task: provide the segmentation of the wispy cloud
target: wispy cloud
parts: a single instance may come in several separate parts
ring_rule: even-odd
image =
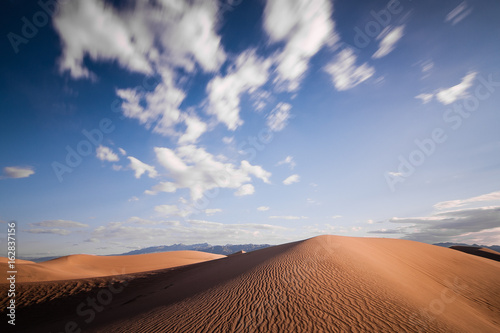
[[[467,90],[471,87],[474,80],[477,74],[476,72],[471,72],[464,76],[462,80],[459,84],[446,89],[441,89],[436,93],[436,97],[442,104],[447,105],[452,103],[459,99],[462,99],[468,96]]]
[[[297,174],[295,174],[288,177],[284,180],[283,179],[283,184],[286,185],[290,185],[294,183],[296,183],[300,181],[300,176]]]
[[[336,58],[330,63],[325,66],[324,69],[327,73],[331,75],[333,83],[336,89],[340,91],[351,89],[373,76],[375,72],[374,68],[365,63],[359,66],[356,66],[356,62],[357,58],[353,51],[349,48],[345,48],[337,54]]]
[[[30,223],[31,226],[38,227],[60,228],[83,228],[88,227],[88,225],[82,223],[69,220],[64,220],[58,219],[60,220],[47,220],[39,222],[34,223]]]
[[[251,184],[244,184],[246,185],[242,185],[234,194],[236,196],[244,196],[253,194],[255,191],[255,189],[253,185]]]
[[[308,219],[308,217],[306,216],[296,216],[289,215],[285,216],[269,216],[270,219],[274,219],[291,220],[295,220]]]
[[[405,27],[403,24],[399,26],[394,28],[392,27],[388,27],[383,30],[377,38],[377,40],[380,40],[379,47],[377,51],[373,54],[372,58],[376,59],[384,57],[393,51],[396,47],[396,45],[399,41],[404,35],[404,31]]]
[[[139,178],[145,173],[147,173],[150,178],[154,178],[158,176],[158,174],[154,167],[147,164],[141,161],[134,157],[129,156],[128,158],[130,162],[129,167],[131,169],[135,171],[135,178]]]
[[[96,156],[99,160],[104,161],[115,162],[119,161],[119,159],[118,155],[114,153],[111,149],[111,148],[101,145],[99,145],[96,149]]]
[[[414,97],[422,100],[423,104],[430,102],[435,96],[438,101],[444,105],[448,105],[458,100],[463,99],[469,96],[468,89],[471,88],[474,80],[477,75],[477,72],[470,72],[462,78],[461,82],[451,87],[447,88],[441,88],[431,93],[422,93]]]
[[[253,176],[268,184],[271,174],[260,166],[252,165],[246,160],[241,161],[239,166],[229,163],[224,162],[221,156],[215,156],[207,152],[204,148],[200,148],[193,145],[180,146],[175,150],[168,148],[160,147],[156,147],[155,150],[158,162],[168,171],[170,177],[174,181],[161,182],[145,193],[154,195],[160,192],[174,192],[181,188],[185,188],[189,189],[193,200],[201,199],[205,191],[216,188],[226,188],[237,189],[236,195],[247,195],[253,193],[253,186],[249,183]]]
[[[176,204],[172,205],[165,204],[163,205],[159,205],[154,207],[154,210],[162,217],[175,216],[186,217],[192,214],[191,210],[179,208]]]
[[[217,213],[221,213],[222,211],[222,209],[217,209],[218,208],[214,209],[205,209],[205,211],[204,211],[207,216],[209,216],[213,215]]]
[[[314,55],[326,44],[332,45],[338,40],[331,17],[333,9],[330,0],[299,0],[295,1],[281,0],[268,0],[264,12],[264,28],[272,42],[284,42],[285,46],[277,57],[277,83],[282,85],[287,91],[295,91],[299,88],[301,80],[308,67],[310,58]]]
[[[403,218],[392,218],[388,222],[409,224],[405,233],[404,238],[418,241],[434,243],[439,242],[453,241],[460,239],[465,242],[469,242],[473,238],[478,236],[478,232],[481,232],[498,228],[498,221],[500,221],[500,206],[488,206],[477,208],[460,210],[437,213],[430,216]],[[500,231],[497,234],[498,243],[500,243]]]
[[[290,229],[280,226],[276,226],[268,224],[226,224],[212,221],[189,219],[184,224],[176,223],[171,223],[163,225],[160,223],[140,223],[140,226],[119,222],[111,222],[106,225],[97,227],[91,234],[91,238],[95,243],[104,240],[125,241],[131,244],[143,244],[145,240],[158,243],[160,242],[167,243],[170,241],[190,243],[195,243],[202,239],[215,239],[221,243],[228,242],[247,241],[248,237],[252,237],[252,239],[267,239],[275,237],[281,237],[282,233]]]
[[[40,234],[52,234],[61,235],[65,236],[70,234],[72,232],[71,231],[64,229],[52,228],[54,229],[47,229],[33,228],[35,229],[32,229],[24,230],[29,233]]]
[[[267,118],[267,125],[271,130],[276,132],[283,130],[286,126],[290,117],[290,113],[291,105],[287,103],[279,103],[270,113]]]
[[[212,79],[207,87],[208,101],[208,113],[216,116],[218,121],[225,124],[229,130],[234,130],[243,123],[239,115],[240,109],[240,98],[243,93],[253,92],[267,82],[271,63],[271,59],[262,59],[257,56],[255,50],[248,50],[239,55],[234,65],[230,68],[225,76],[219,75]]]
[[[500,202],[500,191],[491,192],[491,193],[473,197],[471,198],[459,200],[455,200],[440,202],[434,205],[434,208],[439,210],[448,209],[452,209],[464,206],[465,205],[473,203],[492,202]]]
[[[160,2],[153,4],[149,2],[140,2],[133,6],[127,5],[118,7],[108,6],[101,0],[75,0],[60,8],[54,18],[54,25],[62,40],[63,54],[60,60],[60,69],[69,71],[74,78],[89,77],[93,75],[85,65],[84,58],[88,57],[93,60],[117,61],[119,65],[128,70],[151,75],[156,64],[167,62],[172,66],[182,67],[188,71],[193,71],[196,63],[206,71],[216,70],[227,57],[221,46],[220,38],[215,31],[218,23],[217,8],[214,1],[208,0],[204,1],[198,0],[187,2]],[[102,29],[102,22],[106,22],[106,29]],[[167,56],[160,56],[162,49]]]
[[[446,15],[445,22],[450,22],[451,20],[451,24],[454,25],[458,23],[468,16],[472,11],[472,8],[468,7],[466,1],[464,1],[461,3]]]
[[[267,211],[271,208],[268,206],[261,206],[256,209],[259,211]]]
[[[296,165],[295,161],[294,160],[293,156],[287,156],[286,158],[280,161],[276,164],[276,166],[285,165],[289,165],[290,169],[292,169],[293,170]]]
[[[26,178],[34,174],[35,174],[34,168],[30,166],[10,166],[8,167],[4,167],[2,176],[0,176],[0,179],[11,178]]]
[[[433,99],[434,95],[433,93],[423,93],[416,96],[415,97],[416,99],[420,99],[424,105],[428,103]]]

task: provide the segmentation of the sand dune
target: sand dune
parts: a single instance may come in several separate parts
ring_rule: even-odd
[[[500,332],[500,263],[450,249],[404,240],[357,238],[334,236],[321,236],[307,240],[273,247],[212,261],[171,269],[120,276],[72,281],[29,283],[20,284],[19,314],[21,327],[28,332],[35,326],[39,332],[53,331],[62,332],[67,324],[87,332]]]
[[[18,282],[32,282],[76,279],[98,277],[141,272],[162,269],[191,264],[225,257],[226,256],[194,251],[175,251],[171,252],[122,256],[70,255],[40,263],[35,263],[31,261],[16,260],[18,273],[16,278]],[[7,258],[0,258],[0,269],[3,274],[1,278],[4,282],[7,269]]]
[[[470,254],[486,258],[497,261],[500,261],[500,253],[496,251],[492,250],[488,248],[469,246],[452,246],[449,248],[456,250],[464,252]]]

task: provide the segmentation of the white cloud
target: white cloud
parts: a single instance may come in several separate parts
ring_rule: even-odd
[[[183,114],[184,123],[186,124],[186,129],[185,133],[181,135],[178,141],[179,144],[186,144],[193,143],[197,142],[198,138],[207,130],[207,125],[202,121],[195,115],[189,115]]]
[[[320,205],[323,203],[315,199],[311,198],[307,198],[306,200],[307,204],[312,205]]]
[[[430,102],[434,96],[434,94],[430,93],[423,93],[416,96],[414,97],[421,100],[422,100],[423,104],[426,104]]]
[[[118,155],[113,152],[110,148],[102,145],[99,145],[96,149],[96,156],[99,160],[104,161],[114,162],[119,161],[119,159]]]
[[[439,102],[440,102],[444,105],[448,105],[460,99],[466,98],[470,94],[466,91],[471,87],[474,80],[477,75],[477,72],[470,72],[463,77],[460,83],[456,85],[449,88],[441,88],[432,93],[423,93],[416,96],[415,98],[422,100],[423,104],[430,102],[435,96]]]
[[[147,192],[149,194],[155,194],[161,191],[170,192],[174,192],[178,189],[185,188],[189,189],[193,200],[197,200],[201,198],[204,192],[216,188],[227,188],[238,189],[239,193],[244,193],[250,189],[250,185],[241,189],[244,185],[251,181],[251,176],[258,178],[268,184],[271,174],[259,166],[251,165],[248,161],[242,160],[239,167],[231,163],[224,163],[219,156],[215,156],[207,152],[203,149],[192,145],[178,147],[175,151],[168,148],[155,147],[155,151],[158,161],[168,172],[170,177],[174,181],[160,183]]]
[[[215,214],[218,213],[222,212],[222,209],[205,209],[205,211],[204,211],[207,216],[210,216]]]
[[[375,71],[373,67],[371,67],[366,63],[356,67],[356,56],[350,48],[345,48],[337,54],[336,58],[330,63],[325,66],[324,70],[331,75],[334,86],[337,90],[342,91],[350,89],[365,81],[374,75]]]
[[[30,166],[26,167],[16,166],[12,166],[8,167],[4,167],[3,172],[3,176],[0,177],[0,179],[9,178],[26,178],[34,174],[35,173],[34,168]]]
[[[255,191],[255,189],[253,185],[251,184],[244,184],[233,194],[236,196],[244,196],[253,194]]]
[[[113,170],[116,171],[120,171],[123,167],[120,165],[113,164],[112,167]]]
[[[138,245],[143,246],[147,244],[156,243],[171,243],[178,242],[190,244],[198,242],[202,239],[206,241],[213,241],[219,244],[241,242],[247,242],[249,238],[256,240],[256,242],[263,243],[278,237],[283,242],[283,232],[289,230],[288,228],[266,224],[225,224],[216,222],[201,220],[187,220],[185,224],[178,223],[177,221],[150,221],[138,218],[135,219],[134,225],[126,225],[125,223],[117,222],[108,223],[107,225],[98,227],[92,232],[91,239],[98,240],[104,240],[123,241],[131,245]]]
[[[272,42],[285,42],[284,48],[278,55],[276,59],[278,63],[277,68],[277,82],[284,84],[285,89],[289,91],[294,91],[298,89],[302,77],[307,69],[310,58],[316,54],[325,44],[333,45],[338,39],[334,31],[334,23],[331,19],[332,11],[332,6],[330,1],[326,0],[267,0],[264,14],[264,28]]]
[[[432,70],[434,66],[434,63],[430,60],[429,60],[422,63],[421,66],[422,73],[426,73]]]
[[[92,239],[99,240],[103,240],[118,239],[126,241],[149,241],[155,239],[162,240],[167,237],[171,236],[172,232],[170,228],[155,228],[147,227],[127,226],[119,222],[112,222],[104,226],[98,226],[92,233]]]
[[[290,185],[294,183],[296,183],[300,181],[300,176],[296,174],[295,174],[288,177],[284,180],[283,179],[283,184],[286,185]]]
[[[95,0],[75,0],[61,6],[54,17],[53,22],[55,29],[61,37],[63,48],[63,53],[59,64],[61,71],[69,70],[71,75],[76,78],[93,76],[84,65],[84,60],[86,56],[95,61],[103,60],[108,61],[116,60],[123,67],[129,70],[147,74],[152,74],[152,69],[147,59],[147,55],[140,49],[143,44],[140,39],[133,39],[141,36],[136,32],[130,31],[129,26],[112,6],[106,6],[103,1]],[[151,41],[151,37],[145,40]]]
[[[224,123],[230,130],[234,130],[243,123],[239,115],[240,109],[240,98],[243,93],[251,93],[267,82],[269,74],[269,69],[271,62],[269,59],[265,60],[258,58],[254,50],[247,50],[238,56],[234,65],[230,68],[225,76],[217,76],[211,80],[207,87],[208,99],[209,105],[207,111],[210,114],[215,115],[218,121]]]
[[[455,200],[440,202],[434,205],[434,208],[440,210],[447,209],[451,209],[461,207],[468,204],[474,203],[485,202],[489,202],[500,201],[500,191],[492,192],[491,193],[478,196],[466,199],[460,200]]]
[[[175,215],[179,214],[180,212],[179,208],[175,205],[158,205],[160,206],[155,206],[155,211],[161,214],[166,216]]]
[[[130,202],[139,201],[139,198],[135,196],[133,196],[129,199],[127,200]]]
[[[454,25],[460,22],[472,12],[472,8],[468,8],[466,1],[464,1],[461,3],[446,15],[445,22],[450,22],[451,20],[451,24]]]
[[[32,229],[29,229],[25,231],[29,233],[40,234],[49,234],[64,235],[62,236],[68,235],[72,232],[68,230],[55,228],[51,229],[45,229],[36,228]]]
[[[135,178],[140,178],[143,174],[147,172],[149,177],[154,178],[158,176],[157,172],[154,167],[142,162],[136,158],[130,156],[126,158],[128,158],[130,162],[129,167],[131,169],[135,171]]]
[[[146,190],[145,192],[146,194],[155,195],[160,192],[172,193],[176,191],[177,189],[176,185],[174,183],[170,182],[160,182],[160,183],[154,186],[153,186],[151,190]]]
[[[267,126],[272,130],[276,132],[282,130],[286,127],[288,120],[290,117],[290,113],[291,105],[286,103],[279,103],[270,113],[267,117]]]
[[[125,150],[122,148],[118,148],[119,151],[122,156],[125,156],[127,154]]]
[[[141,225],[156,225],[175,226],[179,226],[180,222],[178,221],[167,220],[169,221],[162,220],[158,221],[159,220],[149,220],[145,219],[135,216],[128,218],[126,222]]]
[[[270,219],[276,219],[291,220],[295,220],[308,219],[308,217],[304,216],[294,216],[288,215],[290,216],[269,216]]]
[[[477,74],[476,72],[470,72],[465,76],[463,77],[462,81],[458,84],[449,88],[445,89],[439,89],[436,94],[436,97],[442,104],[447,105],[452,103],[459,99],[462,99],[468,96],[467,90],[471,87],[474,80]]]
[[[218,3],[214,0],[139,2],[129,2],[118,7],[106,3],[102,0],[75,0],[60,10],[54,17],[54,25],[62,40],[63,50],[59,65],[61,71],[69,71],[73,78],[96,77],[85,66],[85,60],[114,62],[130,71],[151,75],[150,79],[159,79],[155,87],[144,81],[142,87],[117,89],[116,93],[123,100],[121,105],[123,113],[126,117],[136,119],[147,128],[152,128],[155,133],[178,138],[180,144],[193,143],[206,131],[207,126],[194,114],[182,112],[179,107],[187,94],[177,85],[181,79],[176,74],[176,68],[192,74],[199,67],[205,71],[212,72],[218,70],[227,57],[221,46],[221,39],[216,32],[218,25]],[[179,132],[175,126],[185,124],[185,133]]]
[[[276,165],[278,166],[283,165],[289,165],[290,169],[295,169],[293,168],[297,165],[296,164],[294,160],[293,156],[288,156],[283,160],[279,161]]]
[[[162,70],[161,81],[152,91],[147,91],[139,88],[133,89],[119,89],[115,92],[123,100],[121,106],[124,116],[137,120],[149,130],[154,123],[153,132],[168,136],[180,136],[181,134],[176,131],[175,126],[183,122],[189,122],[192,118],[181,113],[179,107],[186,95],[185,92],[178,88],[174,81],[175,74],[170,70]]]
[[[223,143],[227,145],[232,143],[234,141],[234,137],[223,137],[222,140]]]
[[[331,219],[335,219],[342,218],[342,216],[340,215],[335,215],[330,217]]]
[[[265,206],[261,206],[256,209],[259,211],[268,211],[270,208],[271,207]]]
[[[183,67],[188,71],[193,71],[196,63],[206,71],[214,71],[225,61],[225,54],[220,45],[220,37],[215,32],[218,22],[216,2],[208,0],[182,1],[139,2],[123,5],[119,9],[100,0],[76,0],[61,7],[54,17],[54,26],[62,40],[63,52],[60,62],[60,71],[69,70],[72,76],[76,78],[93,76],[83,63],[86,56],[95,61],[117,61],[120,66],[129,70],[146,74],[152,74],[153,68],[166,62],[171,66]]]
[[[376,58],[375,59],[383,57],[387,55],[394,50],[396,43],[402,38],[404,34],[404,30],[405,26],[404,25],[393,28],[387,27],[382,32],[377,38],[377,40],[381,39],[379,45],[379,49],[373,54],[372,58]]]
[[[46,220],[41,222],[31,223],[30,224],[31,226],[38,227],[59,228],[81,228],[88,227],[88,225],[82,223],[69,220],[63,220],[59,219],[61,220]]]
[[[403,238],[432,243],[451,241],[458,238],[467,243],[473,241],[485,244],[487,240],[480,237],[480,232],[484,233],[490,231],[489,235],[496,235],[497,239],[500,234],[492,231],[498,230],[498,221],[500,221],[500,206],[488,206],[483,207],[467,209],[437,213],[431,216],[404,218],[393,218],[389,220],[391,222],[408,224],[413,225],[406,228],[406,236]]]

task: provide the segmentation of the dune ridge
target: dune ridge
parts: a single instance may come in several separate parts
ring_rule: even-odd
[[[456,250],[461,251],[465,253],[482,257],[497,261],[500,261],[500,253],[491,249],[482,247],[466,246],[452,246],[449,248]]]
[[[16,279],[19,282],[34,282],[75,279],[100,277],[149,271],[168,268],[185,265],[216,259],[224,258],[226,256],[196,251],[172,251],[172,252],[119,256],[74,255],[66,256],[40,263],[35,263],[31,261],[20,260],[16,260],[16,264],[18,272]],[[0,269],[3,275],[2,282],[6,279],[7,263],[7,258],[0,258]]]
[[[65,322],[73,320],[88,332],[500,332],[500,263],[449,249],[406,240],[321,236],[303,241],[281,245],[213,261],[153,272],[132,274],[127,286],[100,312],[88,324],[84,321],[91,318],[75,315],[74,306],[87,297],[98,294],[108,283],[121,284],[120,277],[80,280],[81,286],[74,286],[74,282],[47,282],[40,284],[27,283],[22,285],[27,294],[33,294],[35,288],[46,291],[46,298],[35,301],[36,295],[26,300],[25,315],[36,315],[42,318],[45,305],[50,304],[53,308],[68,309],[54,322],[39,322],[37,327],[62,331]],[[57,294],[61,290],[80,290],[80,294],[73,293]]]

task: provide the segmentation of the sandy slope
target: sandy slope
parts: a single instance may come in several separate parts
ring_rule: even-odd
[[[309,240],[264,249],[219,260],[171,269],[128,276],[60,282],[28,283],[19,285],[24,294],[20,299],[19,315],[31,319],[29,326],[36,327],[38,332],[56,331],[61,332],[68,321],[74,321],[75,327],[92,332],[500,332],[500,263],[450,249],[404,240],[320,236]],[[97,300],[93,309],[88,302],[89,298]]]
[[[487,248],[468,246],[452,246],[449,248],[456,250],[464,252],[470,254],[486,258],[497,261],[500,261],[500,253],[491,249]]]
[[[127,274],[162,269],[191,264],[225,257],[226,256],[194,251],[175,251],[169,252],[123,256],[71,255],[39,263],[35,263],[30,261],[16,260],[16,264],[18,273],[16,278],[18,282],[31,282],[76,279],[98,277],[122,274]],[[0,264],[1,280],[5,282],[5,277],[7,269],[7,258],[0,258]]]

